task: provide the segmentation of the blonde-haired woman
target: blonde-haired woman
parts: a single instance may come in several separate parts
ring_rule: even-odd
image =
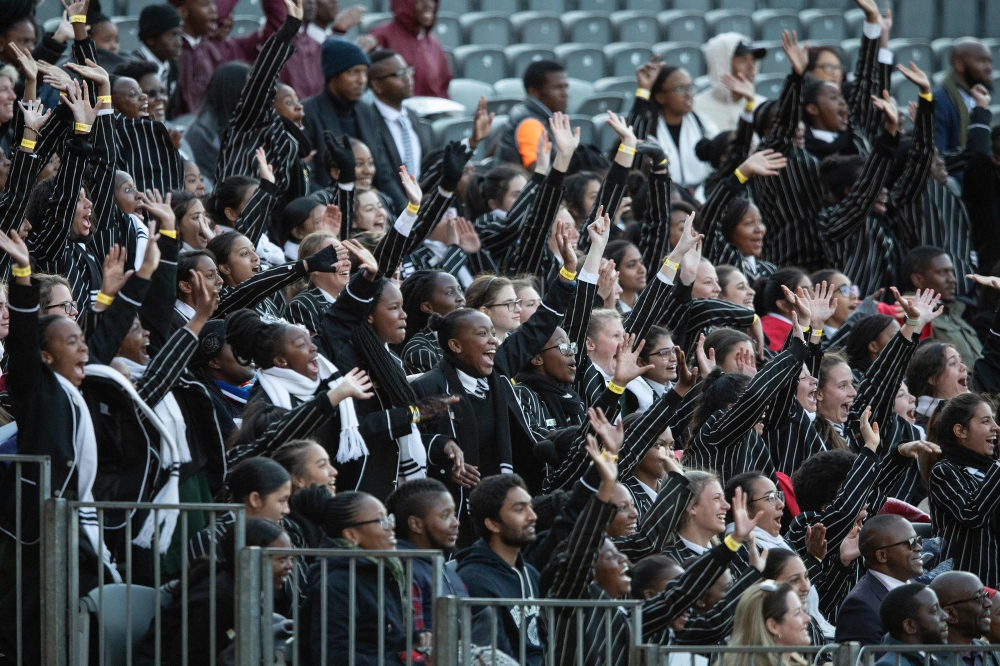
[[[736,609],[733,631],[729,642],[731,646],[786,646],[792,648],[810,645],[811,639],[809,631],[810,616],[796,591],[787,583],[778,583],[772,580],[766,580],[751,587],[742,595]],[[729,653],[724,656],[723,666],[805,666],[810,662],[794,651],[780,654],[776,652],[767,654],[741,653]]]
[[[283,311],[282,316],[290,323],[304,326],[312,335],[318,331],[319,321],[346,285],[350,276],[350,261],[344,257],[335,271],[321,273],[317,272],[311,273],[289,289],[297,289]],[[300,259],[312,256],[328,246],[334,246],[340,255],[343,248],[333,232],[322,230],[310,233],[299,243],[298,254]]]
[[[687,479],[690,499],[682,517],[673,542],[663,549],[663,554],[668,556],[681,563],[701,555],[711,549],[725,531],[725,516],[731,505],[726,501],[724,491],[719,478],[714,472],[698,470],[687,470],[684,475]]]

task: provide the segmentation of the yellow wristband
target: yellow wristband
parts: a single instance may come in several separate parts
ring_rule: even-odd
[[[22,138],[20,145],[25,148],[33,150],[36,146],[37,142],[35,141]]]
[[[92,126],[88,124],[79,122],[75,122],[74,129],[79,132],[86,133],[90,133]]]
[[[406,212],[415,215],[419,212],[420,206],[409,202],[406,208]]]
[[[734,170],[734,174],[737,178],[740,184],[745,184],[750,179],[742,173],[739,168]]]
[[[918,92],[918,96],[922,99],[927,100],[925,101],[932,102],[933,100],[933,94],[931,93],[927,93],[926,95]]]
[[[87,15],[73,15],[69,17],[70,23],[79,23],[86,24],[87,20]]]
[[[110,306],[114,301],[115,297],[106,294],[102,292],[98,292],[96,298],[97,302],[106,306]]]
[[[823,328],[818,328],[816,329],[812,329],[812,336],[821,337],[822,337],[823,332]]]
[[[618,455],[614,455],[610,454],[606,451],[602,451],[601,456],[604,460],[612,462],[617,462],[618,458]]]
[[[735,552],[739,550],[742,544],[733,539],[732,535],[726,535],[723,542],[731,551]]]
[[[105,96],[97,96],[97,104],[112,104],[112,98],[109,94]]]
[[[645,100],[649,100],[651,96],[650,90],[645,88],[637,88],[635,96]]]
[[[680,263],[672,261],[668,258],[663,262],[666,267],[675,271],[679,269]]]
[[[624,145],[626,144],[620,144],[618,150],[618,151],[627,155],[635,155],[636,151],[635,147],[629,146]]]
[[[755,106],[755,100],[751,99],[747,100],[746,100],[744,108],[746,111],[751,112],[754,110]]]
[[[11,269],[12,274],[16,277],[27,277],[31,275],[32,271],[30,266],[22,268],[16,266]]]
[[[409,408],[411,412],[412,424],[419,424],[420,420],[420,412],[418,408],[414,406],[410,405]]]
[[[757,324],[760,320],[759,316],[756,314],[754,314],[753,320],[753,324]]]
[[[567,280],[571,281],[576,279],[577,273],[575,272],[571,272],[564,266],[560,269],[559,275]]]
[[[616,384],[612,380],[608,384],[608,389],[614,393],[620,395],[625,391],[625,388]]]
[[[160,235],[168,238],[175,239],[177,238],[177,230],[160,229],[158,232]]]

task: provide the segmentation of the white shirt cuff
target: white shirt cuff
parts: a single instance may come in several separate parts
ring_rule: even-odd
[[[889,49],[880,47],[878,53],[878,62],[889,65],[893,64],[894,60],[894,56],[893,52]]]
[[[668,285],[672,286],[673,284],[672,280],[668,278],[661,272],[657,271],[656,277],[663,282]]]
[[[881,36],[882,28],[880,23],[871,23],[865,22],[863,29],[863,35],[870,39],[877,39]]]
[[[439,186],[438,190],[442,197],[450,198],[453,196],[453,192],[446,191],[446,190]]]
[[[109,115],[113,115],[114,113],[114,109],[112,108],[105,108],[100,110],[99,110],[96,115],[99,116]]]
[[[740,112],[740,118],[748,123],[752,124],[754,120],[753,117],[753,113],[745,110]]]
[[[345,184],[341,183],[338,183],[338,188],[344,191],[352,191],[355,187],[355,183],[350,183]]]
[[[577,276],[577,279],[582,282],[585,282],[589,284],[597,284],[599,276],[598,274],[590,273],[585,269],[581,269]]]
[[[395,230],[405,237],[408,237],[417,218],[416,215],[409,212],[404,209],[393,225]]]

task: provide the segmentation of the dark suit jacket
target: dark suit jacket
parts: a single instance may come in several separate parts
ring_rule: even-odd
[[[857,584],[845,599],[840,608],[837,618],[835,642],[857,641],[864,645],[881,643],[884,634],[879,614],[881,603],[888,593],[888,588],[869,571]]]
[[[371,151],[375,163],[376,175],[373,184],[375,188],[388,195],[396,206],[395,214],[399,212],[407,205],[407,198],[399,180],[398,169],[399,162],[393,164],[381,145],[378,123],[383,121],[374,106],[361,102],[354,104],[358,130],[355,138],[365,143]],[[329,175],[323,164],[325,150],[324,131],[329,131],[336,136],[343,135],[329,90],[324,90],[304,102],[304,132],[317,153],[312,162],[312,180],[318,187],[327,187],[330,183]]]
[[[395,142],[392,134],[385,120],[376,107],[375,109],[375,117],[379,135],[379,149],[398,172],[399,166],[403,164],[402,157]],[[412,136],[420,145],[423,155],[427,155],[427,148],[421,140],[418,134],[415,131]],[[404,113],[408,115],[414,128],[416,128],[416,123],[415,118],[404,109]]]

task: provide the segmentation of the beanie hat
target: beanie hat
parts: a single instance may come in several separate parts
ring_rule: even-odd
[[[353,42],[332,37],[323,42],[321,54],[321,62],[324,78],[328,80],[336,77],[343,72],[358,65],[371,66],[370,58]]]
[[[27,19],[31,18],[34,10],[34,6],[32,0],[4,0],[0,5],[0,24],[6,28]]]
[[[202,368],[210,361],[219,356],[226,341],[225,321],[220,319],[213,319],[205,323],[199,336],[198,346],[188,362],[188,368]]]
[[[168,4],[147,5],[140,13],[138,24],[138,35],[140,42],[153,39],[182,24],[181,18],[175,8]]]

